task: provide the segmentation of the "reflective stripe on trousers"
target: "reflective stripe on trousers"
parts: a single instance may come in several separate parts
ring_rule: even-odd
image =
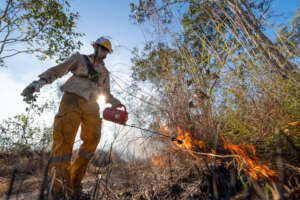
[[[90,159],[91,159],[94,153],[89,153],[79,149],[78,154],[80,156],[89,160]]]
[[[72,154],[68,154],[66,155],[54,157],[51,157],[50,160],[49,164],[50,163],[51,164],[55,163],[59,163],[70,160],[72,158]]]

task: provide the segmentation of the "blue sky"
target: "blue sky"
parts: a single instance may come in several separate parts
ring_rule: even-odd
[[[87,34],[81,40],[84,44],[80,52],[84,54],[92,53],[91,42],[102,36],[109,36],[112,38],[113,46],[116,47],[113,54],[108,56],[106,63],[108,69],[117,74],[129,74],[128,71],[130,67],[130,55],[131,49],[135,46],[143,46],[145,39],[140,27],[133,24],[129,21],[129,1],[121,0],[110,1],[106,0],[99,1],[95,0],[84,1],[80,0],[75,0],[71,1],[72,10],[73,9],[79,12],[80,16],[77,27],[77,31]],[[37,75],[46,70],[46,69],[55,65],[55,60],[40,61],[34,56],[24,54],[19,56],[12,57],[6,60],[7,68],[0,68],[0,91],[5,94],[0,101],[0,120],[20,113],[23,111],[25,105],[19,95],[23,89],[27,85],[32,81],[37,79]]]
[[[79,12],[80,18],[78,22],[77,31],[87,34],[81,40],[84,44],[80,52],[84,54],[92,53],[91,42],[101,36],[111,36],[114,47],[119,46],[114,49],[114,53],[107,58],[106,63],[107,68],[114,74],[120,76],[125,79],[129,77],[130,59],[131,55],[130,50],[136,46],[143,47],[147,38],[143,27],[133,24],[129,19],[130,10],[129,5],[130,1],[124,0],[74,0],[70,2],[73,9]],[[21,91],[32,81],[37,79],[37,75],[49,68],[55,65],[55,60],[40,61],[36,57],[28,55],[21,55],[6,60],[8,68],[0,68],[0,91],[2,92],[0,100],[0,121],[6,118],[23,112],[25,106],[20,95]],[[277,14],[281,14],[281,17],[274,17],[270,22],[288,23],[291,18],[300,6],[300,0],[275,0],[271,8]]]
[[[108,56],[105,62],[107,67],[111,73],[120,77],[125,80],[129,78],[130,60],[132,48],[136,46],[142,47],[145,42],[145,38],[141,27],[133,24],[129,20],[129,16],[130,10],[129,5],[129,1],[123,0],[91,0],[87,1],[79,0],[71,0],[71,6],[73,10],[79,12],[80,16],[77,27],[77,31],[87,34],[81,40],[84,44],[79,53],[88,54],[93,53],[91,42],[102,36],[110,36],[113,44],[114,53]],[[50,60],[40,61],[34,56],[24,54],[10,58],[6,60],[7,68],[0,68],[0,90],[2,93],[0,100],[0,121],[21,113],[25,111],[25,105],[20,94],[25,87],[31,82],[38,79],[37,76],[44,71],[55,65],[55,60]],[[111,140],[111,136],[120,131],[122,127],[115,126],[113,123],[106,122],[103,128],[105,132],[101,141],[103,147],[107,140]],[[53,123],[54,113],[50,113],[42,119],[46,124],[50,125]],[[41,91],[41,95],[47,97],[51,96],[50,91],[50,86],[45,86]],[[62,83],[67,78],[63,78],[58,82]],[[101,110],[103,110],[103,105]]]
[[[115,49],[114,54],[108,57],[106,61],[107,68],[117,75],[129,76],[130,60],[131,55],[130,50],[136,46],[142,47],[147,39],[142,27],[134,24],[129,20],[130,9],[129,6],[130,1],[122,0],[90,0],[86,1],[80,0],[75,0],[71,1],[72,9],[79,11],[80,17],[78,23],[77,30],[86,34],[81,40],[84,44],[80,52],[85,54],[92,53],[92,49],[90,43],[94,40],[103,35],[111,37],[114,45],[119,47]],[[54,60],[39,61],[36,57],[28,55],[21,55],[6,60],[8,68],[0,68],[0,88],[4,96],[0,100],[0,120],[19,113],[24,109],[24,104],[19,94],[26,85],[38,78],[36,76],[55,64]],[[272,18],[271,22],[287,23],[300,6],[300,0],[275,0],[271,8],[277,14],[281,14],[281,16]]]
[[[293,16],[296,11],[297,8],[300,8],[300,0],[274,0],[274,2],[271,8],[274,11],[278,14],[283,14],[283,16],[279,16],[274,18],[274,20],[279,21],[277,20],[281,21],[282,19],[283,23],[287,19]]]

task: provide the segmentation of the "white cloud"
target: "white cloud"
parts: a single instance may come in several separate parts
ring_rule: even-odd
[[[8,71],[4,69],[0,69],[0,89],[1,93],[0,104],[0,120],[6,119],[7,117],[17,115],[15,114],[19,114],[24,110],[26,105],[23,101],[23,99],[21,95],[20,95],[22,91],[25,87],[25,83],[14,79],[12,74],[8,72]]]

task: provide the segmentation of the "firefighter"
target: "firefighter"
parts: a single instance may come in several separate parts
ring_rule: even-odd
[[[22,93],[26,100],[32,100],[34,92],[38,92],[43,85],[51,83],[71,71],[72,75],[61,88],[64,93],[61,100],[58,113],[55,117],[53,131],[53,144],[51,154],[49,169],[49,174],[56,174],[56,178],[53,187],[52,192],[54,199],[58,199],[64,196],[66,192],[69,196],[78,197],[83,194],[82,189],[81,182],[85,174],[88,164],[91,159],[100,139],[102,120],[99,114],[99,106],[96,101],[100,94],[106,96],[106,101],[114,107],[119,107],[123,104],[111,94],[109,72],[106,68],[103,61],[109,53],[113,53],[111,42],[103,36],[93,42],[94,53],[88,56],[77,53],[73,55],[63,63],[51,68],[39,75],[39,81],[33,81],[30,85],[26,87]],[[80,137],[83,142],[71,166],[71,160],[74,142],[77,131],[81,124],[81,132]]]

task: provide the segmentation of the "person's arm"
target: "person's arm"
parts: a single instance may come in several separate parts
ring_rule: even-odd
[[[68,59],[64,62],[60,64],[49,69],[43,73],[39,75],[40,79],[35,81],[34,81],[25,88],[21,94],[23,96],[24,96],[26,100],[30,100],[33,98],[33,94],[34,92],[38,92],[40,89],[42,87],[47,84],[51,83],[57,79],[68,73],[70,71],[74,69],[75,66],[76,68],[76,64],[80,55],[81,54],[75,53],[77,54],[74,54]]]
[[[103,88],[107,103],[109,103],[113,106],[111,107],[120,107],[122,105],[120,101],[111,94],[110,87],[110,80],[109,73],[106,73],[106,75],[103,82]]]
[[[75,54],[74,54],[68,59],[64,62],[60,64],[49,69],[43,73],[39,75],[40,78],[45,80],[48,84],[63,76],[69,72],[76,67],[76,64],[80,56],[81,55],[77,53]]]

